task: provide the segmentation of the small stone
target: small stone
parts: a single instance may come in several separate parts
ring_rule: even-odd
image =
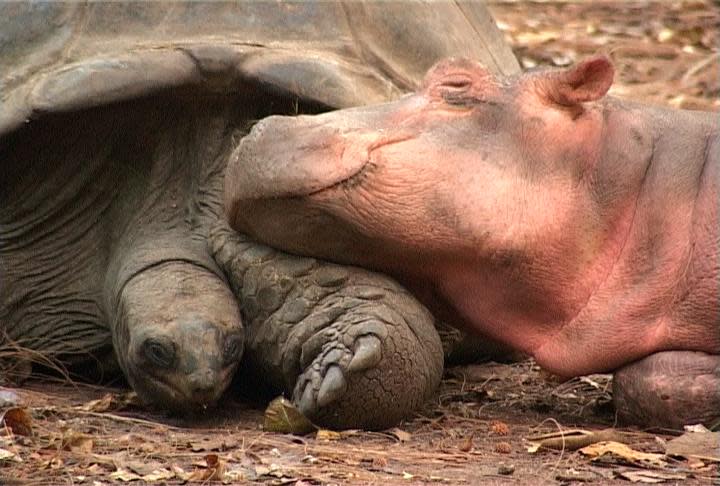
[[[512,464],[508,464],[500,463],[498,467],[497,473],[501,475],[511,475],[513,474],[515,470],[515,466]]]
[[[0,387],[0,408],[18,407],[22,401],[18,394],[14,391],[10,389],[6,388]]]
[[[597,480],[598,476],[592,472],[588,471],[576,470],[571,468],[567,470],[560,472],[556,475],[555,479],[562,482],[593,482]]]

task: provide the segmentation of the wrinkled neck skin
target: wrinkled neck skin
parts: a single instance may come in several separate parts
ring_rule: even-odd
[[[586,159],[576,161],[582,169],[574,187],[527,199],[534,201],[510,226],[518,230],[509,237],[493,241],[488,251],[443,257],[429,256],[419,268],[422,275],[412,276],[400,269],[401,280],[428,279],[473,329],[530,354],[547,370],[566,376],[608,371],[657,351],[679,349],[720,353],[720,331],[718,316],[718,129],[713,114],[663,110],[608,98],[594,107],[598,141]]]
[[[146,121],[125,135],[128,153],[124,176],[127,182],[117,193],[114,203],[108,210],[109,253],[103,291],[107,316],[112,320],[111,331],[118,362],[129,382],[143,401],[174,411],[200,410],[216,401],[229,383],[237,363],[227,359],[226,343],[232,339],[242,339],[242,326],[237,302],[207,248],[206,234],[218,218],[223,170],[234,120],[242,115],[230,109],[234,104],[225,99],[208,97],[200,103],[182,98],[171,102],[163,99],[140,102],[117,114],[116,119]],[[148,357],[147,344],[158,343],[166,356],[161,363]]]

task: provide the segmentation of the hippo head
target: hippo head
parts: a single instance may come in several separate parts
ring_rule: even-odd
[[[231,226],[262,241],[288,251],[400,273],[447,271],[446,260],[461,263],[466,259],[508,260],[544,233],[558,230],[574,209],[586,203],[581,187],[596,158],[602,112],[586,103],[602,98],[612,83],[613,67],[605,57],[594,57],[566,70],[531,73],[500,80],[478,63],[462,59],[446,59],[430,69],[420,90],[388,104],[342,110],[313,116],[272,116],[257,123],[232,155],[225,178],[225,208]]]

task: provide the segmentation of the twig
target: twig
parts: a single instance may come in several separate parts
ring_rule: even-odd
[[[159,428],[165,430],[185,431],[189,430],[148,420],[138,418],[122,416],[109,413],[86,411],[75,408],[67,409],[60,409],[52,407],[36,407],[35,410],[44,411],[66,413],[89,416],[100,418],[106,418],[118,422],[130,423],[143,425],[154,428]]]

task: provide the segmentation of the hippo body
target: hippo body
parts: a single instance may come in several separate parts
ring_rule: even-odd
[[[562,71],[540,71],[499,79],[478,63],[460,59],[445,60],[429,70],[422,89],[395,102],[307,117],[271,117],[258,124],[236,149],[225,177],[225,209],[232,227],[288,251],[366,266],[389,273],[424,295],[439,296],[457,312],[457,322],[532,355],[542,367],[565,377],[615,370],[615,402],[621,417],[641,424],[671,426],[716,420],[720,415],[720,381],[719,228],[720,146],[717,114],[652,107],[606,96],[615,72],[606,57],[594,57]]]

